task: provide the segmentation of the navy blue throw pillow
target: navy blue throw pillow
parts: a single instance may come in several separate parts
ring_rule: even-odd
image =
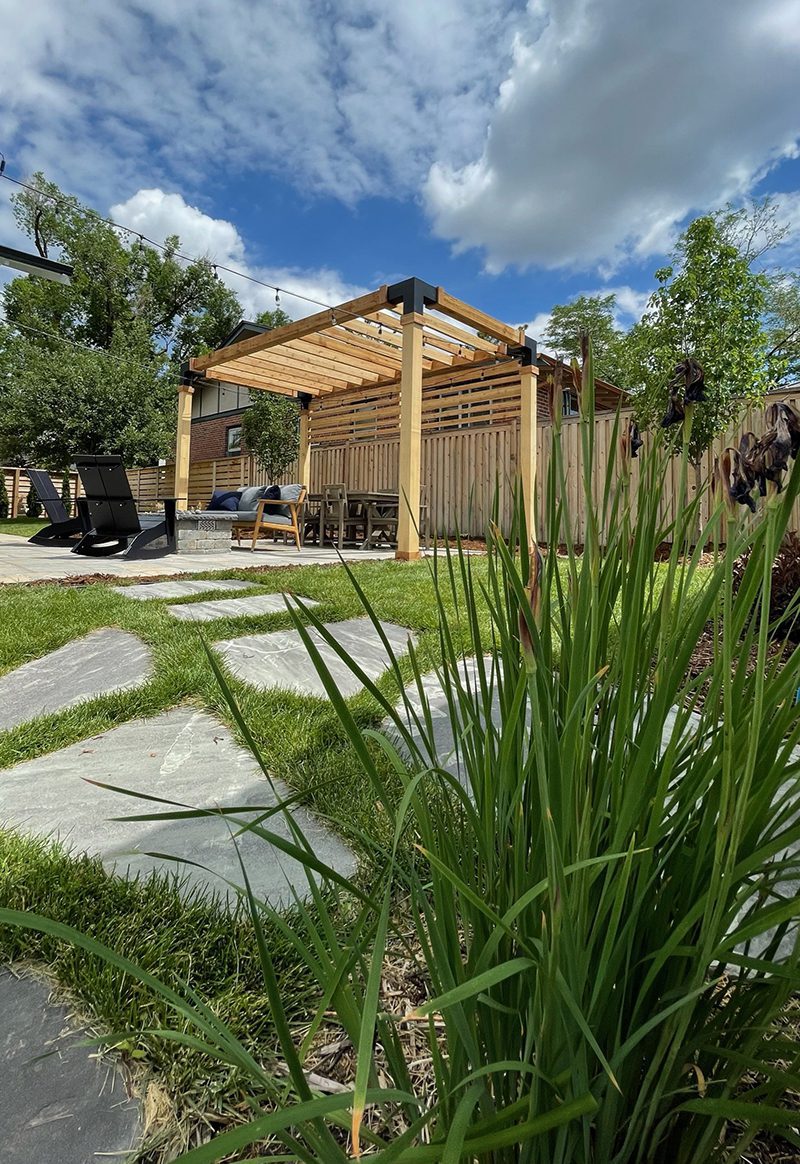
[[[272,502],[278,502],[281,498],[281,491],[279,486],[275,485],[271,485],[264,489],[263,494],[265,501]],[[279,513],[283,511],[283,507],[278,505],[265,505],[265,511],[269,513]]]
[[[237,512],[237,506],[239,498],[238,492],[227,490],[215,490],[207,507],[208,510],[227,511]]]

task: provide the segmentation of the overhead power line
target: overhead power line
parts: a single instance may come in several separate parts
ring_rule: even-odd
[[[177,251],[170,251],[173,257],[188,263],[208,261],[215,272],[221,271],[238,277],[276,293],[276,305],[280,307],[280,292],[324,309],[334,310],[334,305],[299,292],[285,286],[278,286],[239,270],[214,261],[206,256],[189,256]],[[117,222],[100,214],[92,208],[85,208],[84,213],[165,253],[169,251],[165,245],[145,235],[141,231]],[[44,198],[48,198],[56,204],[67,205],[67,200],[12,177],[0,168],[0,178]]]

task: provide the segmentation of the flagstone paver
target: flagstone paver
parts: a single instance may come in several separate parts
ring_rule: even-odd
[[[174,617],[186,621],[208,621],[224,617],[244,617],[287,612],[286,600],[287,596],[282,593],[252,595],[247,597],[198,602],[168,606],[167,608]],[[314,600],[303,598],[303,603],[310,607],[318,605]]]
[[[423,714],[423,701],[415,682],[406,687],[404,702],[397,707],[407,709],[404,718],[407,729],[426,762],[443,769],[457,778],[466,786],[468,782],[462,752],[456,736],[461,734],[466,725],[460,723],[458,733],[454,732],[448,701],[437,673],[429,672],[422,676],[422,687],[429,716],[432,735],[429,747],[417,721],[427,723]],[[461,685],[476,694],[474,702],[478,722],[483,722],[480,700],[479,676],[477,663],[474,657],[461,661]],[[407,749],[393,723],[388,719],[383,722],[383,728],[400,748],[401,753],[408,755]],[[492,699],[492,720],[496,727],[500,725],[499,699],[495,688]],[[484,661],[487,677],[492,675],[492,660],[487,656]]]
[[[323,696],[327,693],[297,630],[288,630],[221,640],[215,644],[231,671],[242,680],[260,688],[287,688],[304,694]],[[371,679],[376,679],[388,669],[390,663],[385,647],[370,619],[362,618],[326,624],[326,628]],[[314,629],[310,633],[342,695],[349,697],[362,689],[362,684],[349,668]],[[406,628],[390,623],[382,623],[383,630],[396,655],[406,654],[413,633]]]
[[[128,598],[138,600],[163,599],[174,599],[187,597],[202,593],[221,591],[232,591],[252,588],[257,582],[237,579],[206,580],[178,579],[178,580],[136,584],[125,587],[113,587],[114,592]]]
[[[84,777],[141,793],[163,797],[193,808],[252,807],[254,817],[292,794],[277,780],[274,791],[249,752],[237,745],[226,727],[212,715],[189,708],[178,708],[148,719],[132,721],[103,734],[0,772],[0,825],[57,838],[76,851],[99,855],[107,868],[123,875],[165,870],[185,877],[184,890],[227,892],[226,880],[242,884],[241,871],[227,822],[217,816],[171,821],[117,821],[110,818],[169,810],[167,805],[152,804],[87,783]],[[277,906],[289,902],[291,885],[302,895],[308,883],[301,865],[252,833],[244,833],[237,842],[255,893]],[[353,853],[306,809],[293,805],[292,814],[307,837],[315,855],[347,877],[356,868]],[[282,813],[276,813],[265,826],[287,840],[291,831]],[[205,868],[177,865],[161,856],[184,857]]]
[[[5,730],[44,714],[63,710],[85,700],[101,695],[133,689],[143,684],[153,672],[150,649],[136,635],[114,628],[101,628],[40,658],[29,661],[0,678],[0,730]]]
[[[35,979],[2,972],[0,976],[0,1126],[2,1138],[0,1157],[5,1164],[80,1164],[103,1159],[126,1160],[140,1132],[139,1103],[129,1096],[119,1068],[97,1057],[96,1048],[80,1044],[85,1035],[70,1024],[66,1007],[49,1002],[50,987]]]

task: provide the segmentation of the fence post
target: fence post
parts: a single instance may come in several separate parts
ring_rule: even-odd
[[[13,470],[12,487],[12,493],[10,514],[12,518],[17,517],[17,512],[19,500],[20,484],[21,471],[18,467]]]

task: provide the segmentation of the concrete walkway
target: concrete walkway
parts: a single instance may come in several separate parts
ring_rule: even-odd
[[[340,560],[335,548],[304,547],[301,552],[275,544],[253,552],[247,548],[232,548],[228,553],[178,553],[132,560],[116,557],[96,558],[74,555],[69,549],[30,545],[24,538],[2,534],[0,538],[0,585],[32,581],[65,579],[72,576],[109,575],[122,578],[149,577],[271,566],[279,567],[314,564],[337,564]],[[394,559],[394,550],[370,550],[348,549],[343,553],[347,562]]]
[[[128,1094],[122,1075],[114,1065],[98,1056],[96,1048],[80,1044],[85,1035],[70,1024],[66,1007],[49,1002],[49,988],[39,980],[0,971],[0,1160],[5,1164],[87,1164],[104,1159],[127,1161],[140,1132],[139,1103]]]

